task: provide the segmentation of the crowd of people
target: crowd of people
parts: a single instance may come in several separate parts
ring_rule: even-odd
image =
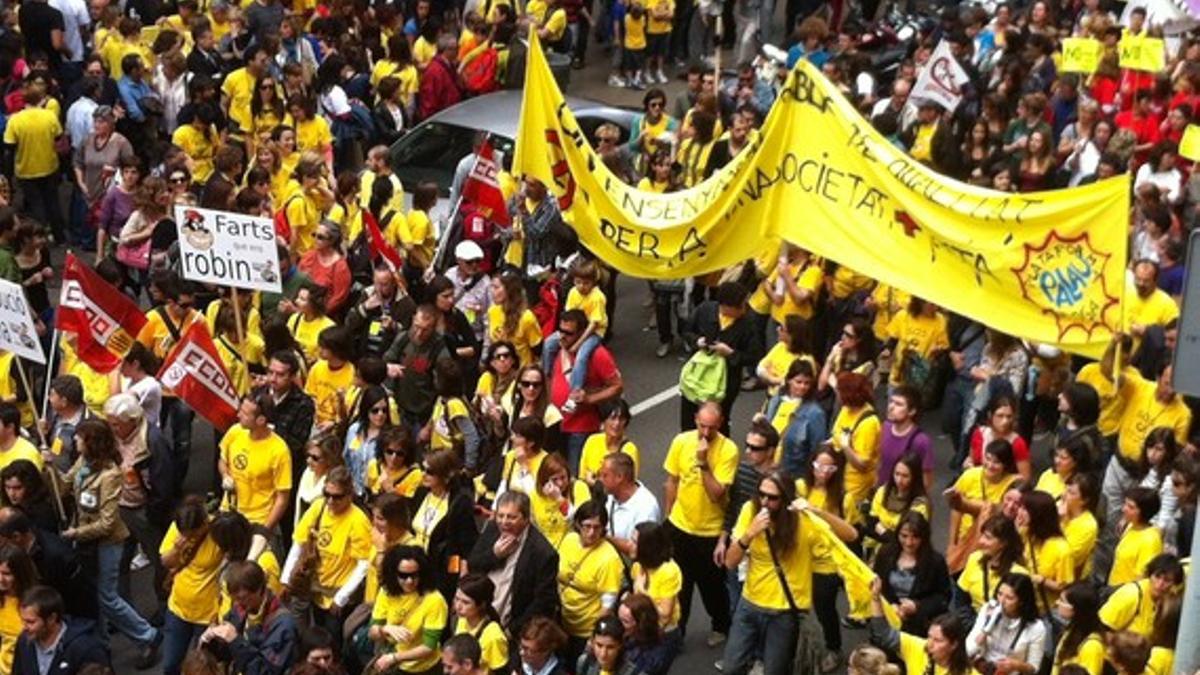
[[[23,285],[52,366],[44,376],[6,352],[0,363],[0,673],[110,673],[113,643],[135,648],[124,660],[171,674],[377,673],[664,675],[681,652],[698,591],[722,673],[948,673],[1171,674],[1200,481],[1193,402],[1171,389],[1185,238],[1200,210],[1200,180],[1177,156],[1183,132],[1200,110],[1200,40],[1184,36],[1159,74],[1119,69],[1116,42],[1124,35],[1159,35],[1137,8],[1119,22],[1103,1],[945,8],[888,76],[862,36],[877,3],[787,3],[788,36],[775,36],[773,1],[578,0],[361,2],[25,0],[0,20],[5,176],[0,191],[0,277]],[[529,32],[577,67],[600,52],[610,59],[609,85],[646,90],[631,129],[602,123],[588,140],[622,181],[660,194],[697,186],[751,144],[785,77],[751,61],[764,41],[818,66],[887,139],[947,176],[1009,192],[1075,186],[1125,172],[1135,175],[1124,322],[1103,360],[1092,362],[1009,336],[788,243],[771,243],[758,258],[699,279],[649,281],[648,330],[658,334],[657,358],[680,357],[679,431],[667,448],[639,449],[610,340],[617,301],[615,272],[582,248],[544,184],[514,176],[506,160],[497,178],[513,224],[468,202],[469,221],[438,229],[431,214],[443,188],[460,195],[475,156],[462,157],[453,186],[400,184],[388,147],[416,123],[466,98],[520,83]],[[271,218],[277,232],[282,291],[238,295],[181,278],[174,207],[180,203]],[[54,332],[55,243],[93,253],[97,274],[146,308],[146,323],[116,369],[102,373],[80,355],[74,334]],[[163,360],[193,324],[207,327],[238,398],[237,421],[205,447],[209,424],[157,378]],[[915,78],[943,40],[971,79],[954,111],[916,96]],[[1063,37],[1100,39],[1104,48],[1095,74],[1059,74]],[[843,547],[875,571],[869,588],[844,578]],[[399,270],[375,257],[369,224],[404,257]],[[668,476],[662,490],[641,480],[644,451]],[[735,47],[733,78],[714,72],[714,48]],[[944,547],[934,544],[935,511],[949,514]],[[668,69],[687,83],[678,97],[667,96]],[[152,607],[130,592],[149,580]],[[939,431],[952,451],[934,455]],[[940,431],[921,421],[937,410]]]

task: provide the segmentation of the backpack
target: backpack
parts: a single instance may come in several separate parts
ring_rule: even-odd
[[[275,213],[273,217],[273,225],[277,237],[285,242],[290,244],[292,236],[292,230],[287,212],[287,209],[294,199],[301,198],[301,195],[294,195],[287,199]]]
[[[727,372],[727,365],[724,358],[710,351],[701,349],[695,352],[682,369],[679,385],[681,396],[694,403],[701,403],[711,401],[721,401],[725,395]]]
[[[468,93],[472,95],[479,95],[493,92],[499,89],[497,77],[499,58],[498,50],[493,47],[489,46],[462,68],[462,79]]]

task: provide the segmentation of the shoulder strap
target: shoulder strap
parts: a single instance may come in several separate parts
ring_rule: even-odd
[[[1029,541],[1029,550],[1032,568],[1031,572],[1040,574],[1039,566],[1037,560],[1036,546],[1032,540]],[[1044,586],[1040,585],[1036,585],[1036,589],[1039,597],[1046,609],[1047,613],[1051,612],[1052,608],[1049,602]]]
[[[915,427],[909,435],[905,444],[904,450],[902,454],[906,454],[911,451],[913,445],[918,434],[922,433],[921,432],[920,427]]]
[[[229,352],[233,354],[234,358],[242,363],[246,363],[246,360],[243,354],[233,347],[224,336],[217,337],[217,339]]]
[[[860,416],[851,429],[850,434],[852,437],[854,433],[867,419],[877,417],[877,413],[873,410],[869,410]]]
[[[288,319],[288,326],[290,331],[295,332],[299,324],[299,322],[302,317],[302,315],[298,312]]]
[[[158,305],[155,309],[162,319],[175,344],[180,341],[181,337],[180,327],[176,325],[170,317],[169,313],[164,305]]]
[[[801,612],[796,603],[784,573],[777,553],[768,532],[763,532],[772,560],[773,567],[777,577],[781,584],[785,597],[792,612],[799,613]]]

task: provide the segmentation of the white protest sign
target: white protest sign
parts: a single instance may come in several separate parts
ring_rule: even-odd
[[[40,364],[46,364],[46,359],[37,336],[36,329],[23,288],[16,283],[0,280],[0,349]]]
[[[176,205],[174,214],[177,225],[182,276],[188,280],[261,291],[282,292],[274,226],[271,219],[181,205]]]
[[[955,111],[962,98],[961,88],[970,82],[969,77],[950,51],[949,43],[943,40],[937,46],[919,77],[911,92],[911,97],[915,99],[935,102],[949,111]]]

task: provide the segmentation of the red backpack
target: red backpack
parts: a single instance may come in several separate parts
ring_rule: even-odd
[[[499,89],[497,78],[499,59],[498,51],[494,47],[488,46],[475,58],[463,66],[462,76],[465,87],[471,95],[479,95],[493,92]]]
[[[302,197],[299,195],[296,195],[286,200],[282,206],[276,211],[273,217],[273,225],[277,237],[285,243],[290,244],[292,236],[292,231],[287,213],[287,208],[294,199]]]

